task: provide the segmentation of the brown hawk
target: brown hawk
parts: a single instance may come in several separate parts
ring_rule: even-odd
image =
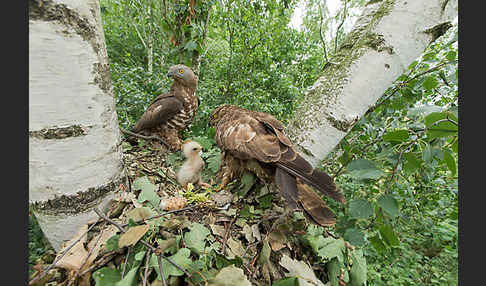
[[[173,82],[168,92],[156,97],[132,129],[132,132],[139,133],[146,136],[153,135],[158,136],[168,143],[170,151],[177,151],[181,149],[182,144],[179,132],[185,129],[191,123],[194,116],[199,105],[199,100],[195,93],[197,86],[198,78],[190,68],[184,65],[180,64],[171,66],[168,72],[167,76],[173,78]]]
[[[241,176],[245,170],[252,172],[261,180],[266,183],[274,182],[291,209],[301,208],[306,216],[314,223],[324,226],[335,225],[335,220],[332,212],[319,195],[314,192],[313,188],[330,197],[344,204],[345,200],[331,177],[326,173],[313,168],[308,162],[295,151],[288,137],[284,134],[282,123],[269,114],[249,110],[231,105],[225,105],[217,108],[211,115],[210,124],[215,127],[215,139],[216,143],[222,151],[222,160],[219,175],[222,180],[219,189],[223,188],[236,176]]]

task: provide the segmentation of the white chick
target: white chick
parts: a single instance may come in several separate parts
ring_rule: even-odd
[[[190,141],[183,144],[183,152],[186,158],[186,160],[176,174],[176,178],[179,184],[186,188],[188,183],[196,184],[196,183],[204,187],[210,187],[210,185],[201,181],[200,173],[204,167],[204,162],[200,156],[202,149],[201,145],[194,141]]]

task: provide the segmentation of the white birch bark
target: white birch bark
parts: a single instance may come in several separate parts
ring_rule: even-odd
[[[338,64],[327,66],[323,73],[308,92],[300,104],[287,128],[287,132],[299,151],[313,166],[317,166],[351,129],[356,122],[383,94],[396,78],[402,74],[414,60],[420,56],[427,46],[450,27],[450,23],[457,15],[457,0],[381,0],[367,5],[362,15],[341,45],[337,55],[332,61]]]
[[[97,216],[91,209],[95,206],[105,208],[124,179],[120,143],[120,137],[111,80],[98,0],[43,0],[38,2],[29,0],[29,201],[34,207],[34,212],[44,233],[56,251],[62,242],[71,238],[78,230],[81,225]]]

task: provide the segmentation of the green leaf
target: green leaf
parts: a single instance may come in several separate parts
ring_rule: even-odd
[[[456,163],[454,158],[450,152],[451,151],[445,150],[444,149],[443,155],[444,155],[443,159],[451,172],[452,172],[452,176],[455,176],[457,171]]]
[[[344,234],[344,239],[353,245],[357,246],[361,246],[365,244],[364,235],[362,231],[358,229],[354,228],[347,228]]]
[[[200,143],[204,150],[209,150],[213,145],[214,139],[212,139],[204,137],[195,137],[191,139],[196,142]]]
[[[373,162],[365,159],[356,159],[358,160],[353,160],[346,168],[350,175],[356,178],[357,179],[377,179],[381,177],[384,173],[380,170],[376,168]]]
[[[169,257],[169,258],[177,264],[182,268],[186,270],[192,264],[192,260],[189,258],[190,254],[190,250],[187,248],[180,248],[177,253]],[[162,257],[162,265],[164,273],[164,276],[167,280],[169,276],[180,276],[184,275],[184,273],[164,259]],[[157,256],[153,252],[149,262],[149,266],[154,268],[158,275],[157,279],[161,281],[160,271]]]
[[[193,51],[195,48],[196,50],[197,44],[195,41],[192,40],[188,42],[184,47],[185,50],[189,51]]]
[[[428,76],[424,81],[422,84],[425,89],[429,91],[433,89],[438,86],[439,83],[438,83],[437,79],[433,76]]]
[[[428,144],[427,143],[423,151],[422,152],[422,159],[425,161],[423,162],[430,163],[432,160],[432,149],[430,145]]]
[[[184,236],[184,241],[187,247],[188,248],[192,250],[195,254],[200,255],[204,252],[205,244],[206,244],[205,240],[208,235],[210,234],[210,230],[208,229],[203,225],[199,223],[192,223],[190,227],[189,226],[190,231],[185,233]]]
[[[327,265],[328,269],[328,277],[330,282],[332,286],[339,286],[339,278],[341,273],[341,269],[345,269],[344,264],[337,259],[338,258],[332,258]]]
[[[160,202],[160,198],[155,191],[158,190],[156,186],[150,182],[147,176],[137,178],[133,183],[133,185],[132,189],[135,190],[141,190],[141,191],[138,197],[138,202],[142,203],[146,201],[150,201],[153,205],[158,206]]]
[[[383,135],[383,140],[389,142],[402,142],[406,141],[409,137],[409,133],[408,130],[397,130],[393,131],[390,131]]]
[[[326,259],[331,259],[335,257],[340,261],[344,261],[343,252],[345,249],[344,239],[336,239],[332,238],[332,240],[321,248],[319,249],[318,254],[321,258]]]
[[[217,173],[220,167],[222,155],[219,151],[207,159],[208,164],[208,168],[214,173]]]
[[[262,196],[258,198],[259,206],[262,209],[266,209],[271,207],[272,205],[273,194],[272,193],[268,193],[268,194]]]
[[[362,250],[358,249],[356,249],[351,252],[351,256],[353,263],[349,274],[350,276],[350,286],[360,286],[364,283],[366,282],[367,274],[367,272],[366,259],[364,258]]]
[[[405,159],[405,163],[403,166],[404,170],[409,173],[412,173],[419,169],[421,165],[421,163],[417,158],[417,156],[413,153],[409,152],[403,154],[403,158]]]
[[[118,245],[120,236],[121,235],[117,234],[108,239],[106,245],[105,244],[105,249],[108,251],[112,251],[117,250],[119,249]]]
[[[385,253],[386,249],[386,247],[382,240],[380,238],[378,234],[368,239],[375,250],[380,254],[381,254]]]
[[[121,280],[121,270],[113,268],[107,267],[103,267],[98,270],[94,272],[93,271],[92,277],[96,284],[94,285],[99,286],[114,286],[117,282]]]
[[[422,105],[424,106],[420,106],[412,108],[408,111],[408,116],[413,117],[419,115],[427,116],[428,115],[431,113],[436,112],[441,112],[443,108],[439,106],[435,105]]]
[[[245,171],[242,176],[241,179],[241,184],[240,197],[242,197],[246,195],[246,194],[251,188],[257,179],[255,177],[251,172]]]
[[[272,286],[299,286],[298,281],[299,280],[295,277],[288,277],[279,280],[272,283]]]
[[[388,245],[392,247],[396,247],[400,245],[400,242],[393,230],[391,226],[392,225],[385,224],[387,225],[382,225],[378,226],[379,231],[383,239]]]
[[[141,251],[137,253],[136,253],[134,257],[136,259],[134,260],[141,261],[145,255],[146,251]]]
[[[361,219],[365,219],[371,217],[373,214],[373,210],[372,206],[370,202],[364,199],[355,199],[355,200],[349,202],[349,213],[351,218]]]
[[[393,218],[397,216],[398,214],[398,203],[394,197],[390,195],[383,195],[377,200],[377,204],[389,215]]]
[[[132,268],[125,276],[122,280],[116,283],[115,286],[133,286],[137,285],[138,276],[137,274],[139,266],[138,264],[137,266]]]
[[[456,59],[457,53],[457,52],[453,50],[454,51],[449,51],[446,55],[447,60],[452,61]]]
[[[427,132],[427,138],[433,139],[439,137],[456,136],[458,131],[458,126],[451,122],[444,119],[448,118],[457,122],[457,117],[456,119],[452,112],[445,111],[447,112],[435,112],[431,113],[425,117],[425,124],[428,129]]]

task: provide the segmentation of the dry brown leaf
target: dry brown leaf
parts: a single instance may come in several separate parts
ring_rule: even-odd
[[[78,270],[83,263],[88,253],[88,252],[83,246],[86,241],[86,236],[83,236],[64,256],[58,263],[57,266],[68,270]],[[58,253],[57,258],[62,253],[77,240],[86,232],[88,228],[87,223],[80,228],[78,232],[71,240],[64,244],[65,245]]]
[[[149,226],[145,224],[146,225],[142,225],[129,228],[127,232],[122,234],[119,239],[119,243],[118,244],[120,248],[127,246],[133,245],[137,243],[149,229]]]
[[[214,224],[210,224],[212,225],[209,225],[214,235],[217,235],[221,237],[224,237],[225,232],[225,228],[223,226]]]

